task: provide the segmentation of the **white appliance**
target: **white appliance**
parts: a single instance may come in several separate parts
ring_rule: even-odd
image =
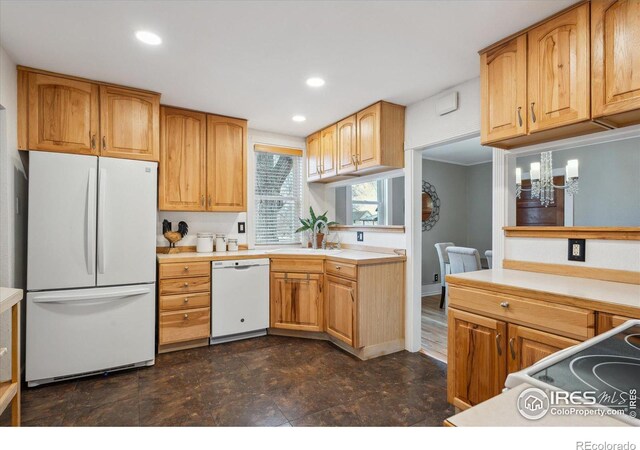
[[[595,394],[599,408],[617,409],[622,413],[612,417],[635,426],[640,426],[638,415],[640,407],[636,400],[640,386],[640,320],[629,320],[620,326],[573,346],[559,351],[520,371],[508,375],[505,384],[505,389],[511,389],[521,384],[526,383],[546,391],[565,391],[580,396],[587,391]]]
[[[155,329],[155,268],[157,163],[151,162],[43,152],[30,152],[27,291],[26,380],[30,386],[80,376],[154,363]]]
[[[260,259],[233,261],[213,261],[212,266],[212,322],[211,344],[220,343],[257,336],[265,335],[269,324],[269,258]]]

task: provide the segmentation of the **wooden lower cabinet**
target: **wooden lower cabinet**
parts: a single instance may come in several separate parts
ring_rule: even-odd
[[[319,274],[278,272],[272,272],[270,290],[270,324],[272,328],[279,328],[291,330],[310,331],[320,332],[323,328],[323,275]]]
[[[199,309],[164,312],[160,312],[159,341],[160,345],[170,344],[198,339],[208,338],[210,334],[210,310],[208,307]]]
[[[509,352],[508,365],[508,371],[509,373],[521,370],[562,349],[578,344],[579,341],[518,325],[508,324],[508,347]]]
[[[506,339],[507,327],[505,322],[450,308],[448,322],[448,402],[463,410],[499,394],[502,390],[506,377],[507,362],[506,357]]]
[[[596,329],[596,333],[599,334],[603,333],[621,325],[627,321],[633,318],[629,317],[599,312],[597,318]]]
[[[325,302],[326,332],[330,335],[344,342],[352,347],[357,347],[355,340],[355,314],[357,302],[357,282],[335,276],[327,275],[325,283]]]

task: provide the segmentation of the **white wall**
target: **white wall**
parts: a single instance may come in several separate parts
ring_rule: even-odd
[[[474,78],[451,88],[441,93],[410,105],[406,108],[405,123],[405,150],[424,148],[438,143],[469,134],[479,133],[480,127],[480,78]],[[458,91],[458,110],[443,116],[437,115],[435,106],[438,99],[443,95],[454,91]]]
[[[4,49],[0,46],[0,104],[2,108],[0,115],[1,126],[0,133],[0,286],[24,288],[26,284],[26,226],[27,204],[27,178],[23,161],[24,155],[17,151],[17,77],[16,66]],[[0,347],[10,347],[10,316],[6,312],[0,319]],[[8,379],[10,375],[10,355],[6,354],[0,361],[0,381]],[[17,202],[20,210],[15,210]]]

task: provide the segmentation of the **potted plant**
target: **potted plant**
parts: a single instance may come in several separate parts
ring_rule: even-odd
[[[316,216],[316,214],[311,206],[309,209],[310,214],[310,218],[306,219],[299,218],[302,226],[296,230],[296,233],[304,231],[309,231],[312,235],[318,222],[322,221],[318,228],[316,238],[316,243],[318,249],[322,246],[322,242],[324,238],[324,231],[325,223],[329,226],[333,225],[337,225],[338,223],[333,221],[329,222],[327,218],[327,211],[321,215]],[[310,246],[312,242],[308,242],[308,246]]]

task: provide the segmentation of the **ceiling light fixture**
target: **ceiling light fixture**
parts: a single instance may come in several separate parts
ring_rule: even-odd
[[[306,84],[311,87],[320,87],[324,85],[325,84],[325,80],[321,78],[317,77],[311,77],[306,80]]]
[[[136,38],[142,42],[149,45],[160,45],[162,42],[162,40],[157,34],[147,31],[140,30],[135,33]]]
[[[304,122],[306,119],[306,117],[301,115],[294,115],[292,118],[293,121],[298,122]]]

